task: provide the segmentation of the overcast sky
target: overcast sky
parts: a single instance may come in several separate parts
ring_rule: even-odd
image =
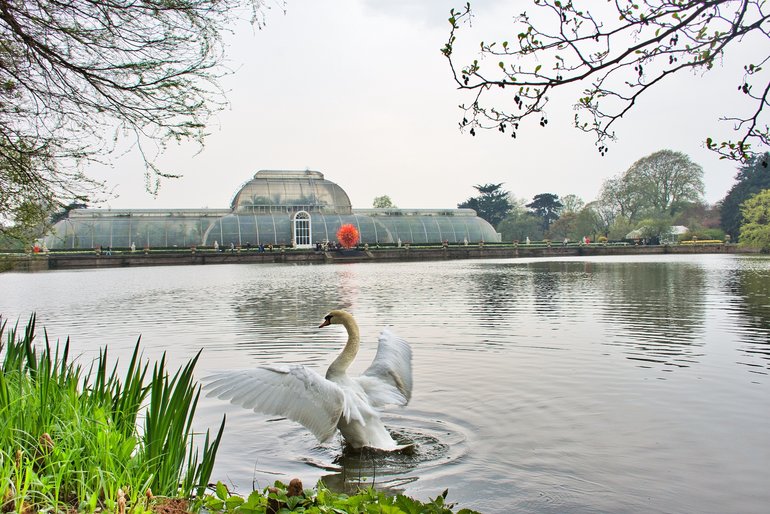
[[[235,73],[223,82],[230,105],[213,122],[205,148],[198,154],[194,145],[173,147],[160,162],[184,177],[163,182],[157,198],[145,193],[141,161],[132,153],[119,158],[111,170],[90,169],[91,174],[104,179],[116,195],[105,205],[115,208],[226,208],[239,187],[259,169],[313,169],[345,188],[355,208],[371,207],[373,198],[387,193],[400,208],[451,208],[476,193],[473,184],[501,182],[515,197],[529,200],[537,193],[576,194],[588,202],[596,198],[603,180],[626,170],[634,161],[662,148],[685,152],[705,169],[706,201],[714,202],[722,198],[733,182],[736,163],[722,161],[702,147],[703,138],[727,133],[729,126],[717,121],[738,88],[742,59],[726,59],[724,64],[706,75],[685,75],[666,82],[617,127],[619,139],[602,158],[595,149],[593,137],[572,128],[574,95],[551,100],[548,127],[527,123],[516,140],[492,131],[479,133],[475,138],[457,129],[462,115],[457,105],[466,100],[454,85],[447,62],[440,51],[447,38],[449,3],[438,1],[413,2],[409,1],[343,0],[332,2],[287,0],[285,15],[275,2],[267,15],[267,25],[260,31],[245,24],[229,39],[228,60]],[[529,0],[475,2],[474,28],[462,31],[460,44],[471,50],[495,33],[504,35],[514,15],[532,7]]]

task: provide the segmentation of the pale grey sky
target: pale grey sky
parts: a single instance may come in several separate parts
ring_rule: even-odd
[[[259,169],[314,169],[346,189],[355,207],[368,208],[375,196],[388,194],[400,208],[450,208],[476,193],[472,185],[500,181],[515,197],[530,200],[536,193],[577,194],[588,202],[596,198],[603,180],[627,169],[637,159],[664,148],[685,152],[705,169],[706,199],[712,203],[722,198],[733,182],[736,164],[720,160],[701,146],[706,135],[727,135],[729,126],[717,121],[738,85],[742,60],[727,58],[723,66],[703,76],[686,75],[669,81],[647,98],[617,128],[619,139],[604,158],[597,153],[592,136],[572,128],[575,94],[551,99],[548,128],[528,124],[516,140],[493,131],[479,133],[475,138],[458,130],[462,97],[453,83],[447,62],[439,51],[447,37],[449,4],[436,0],[427,2],[352,0],[330,2],[287,0],[285,15],[273,6],[261,31],[243,23],[229,41],[228,60],[236,72],[223,82],[231,106],[217,116],[204,150],[197,154],[195,145],[170,148],[160,163],[183,174],[181,179],[165,180],[156,199],[145,192],[141,162],[132,152],[120,158],[110,170],[91,169],[91,173],[105,180],[117,196],[104,205],[116,208],[227,208],[234,192]],[[473,28],[462,31],[463,45],[474,52],[479,40],[505,34],[513,17],[531,4],[528,0],[498,1],[475,2],[476,12]]]

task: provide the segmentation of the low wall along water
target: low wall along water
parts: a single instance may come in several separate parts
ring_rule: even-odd
[[[43,254],[8,254],[0,257],[0,271],[33,271],[141,266],[193,265],[247,263],[331,263],[393,261],[421,261],[459,259],[561,257],[579,256],[662,254],[753,253],[757,251],[730,244],[667,245],[651,246],[590,244],[586,245],[520,245],[487,244],[483,245],[450,245],[446,247],[424,247],[410,246],[327,251],[301,250],[286,248],[275,248],[271,251],[260,252],[255,249],[237,249],[233,251],[215,251],[211,249],[114,251],[107,253],[93,251],[83,252],[59,252]]]

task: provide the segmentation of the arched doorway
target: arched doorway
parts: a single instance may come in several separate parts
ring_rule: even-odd
[[[298,248],[307,248],[312,247],[311,218],[309,214],[305,211],[298,211],[294,217],[293,226],[294,246]]]

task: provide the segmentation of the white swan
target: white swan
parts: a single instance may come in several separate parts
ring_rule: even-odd
[[[359,377],[349,377],[346,372],[358,353],[360,341],[359,329],[351,314],[341,310],[332,310],[324,319],[319,328],[335,324],[342,324],[347,331],[348,339],[344,349],[328,368],[325,378],[301,365],[260,366],[255,369],[225,372],[211,376],[206,388],[211,390],[208,395],[231,401],[231,403],[266,414],[284,416],[305,426],[322,442],[329,440],[339,429],[347,443],[354,448],[368,447],[391,451],[403,448],[394,441],[382,422],[376,409],[391,404],[403,406],[409,402],[412,390],[411,349],[407,342],[385,329],[380,333],[377,353],[370,367]]]

